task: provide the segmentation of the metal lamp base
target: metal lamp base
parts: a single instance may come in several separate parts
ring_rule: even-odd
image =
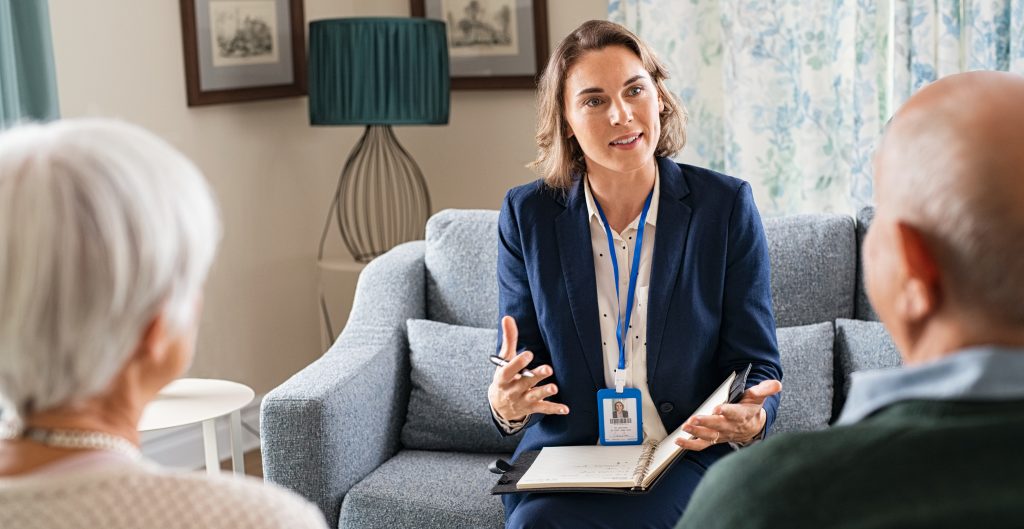
[[[366,263],[400,243],[424,238],[425,223],[431,211],[430,197],[421,171],[413,159],[398,141],[390,125],[369,125],[349,156],[340,175],[336,191],[326,219],[319,246],[318,258],[322,260],[327,236],[333,219],[339,230],[344,243],[356,261]]]

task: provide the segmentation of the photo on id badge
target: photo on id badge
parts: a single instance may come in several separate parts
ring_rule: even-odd
[[[642,440],[642,421],[638,407],[640,402],[639,391],[634,388],[625,388],[622,393],[618,393],[613,389],[599,391],[600,441],[602,445],[639,444]]]

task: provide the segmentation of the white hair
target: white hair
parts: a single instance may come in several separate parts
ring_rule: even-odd
[[[19,126],[0,134],[0,395],[7,403],[4,420],[51,409],[105,390],[138,345],[149,323],[162,314],[175,333],[185,330],[194,320],[200,292],[220,238],[221,226],[215,202],[202,174],[190,161],[163,140],[136,126],[108,119],[81,119]]]

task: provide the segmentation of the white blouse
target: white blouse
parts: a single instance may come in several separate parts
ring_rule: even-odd
[[[604,357],[604,375],[606,388],[614,388],[614,373],[618,364],[619,355],[616,334],[616,315],[625,320],[629,280],[636,244],[635,238],[639,227],[639,214],[620,234],[611,229],[619,270],[619,296],[617,301],[614,274],[606,232],[587,179],[584,187],[588,211],[596,281],[602,345]],[[651,272],[660,192],[659,188],[660,176],[656,173],[651,202],[646,221],[639,263],[634,303],[630,324],[625,337],[626,377],[626,386],[640,390],[642,399],[643,427],[645,434],[657,440],[668,436],[649,391],[647,376],[647,352],[646,341],[648,316],[647,312]]]

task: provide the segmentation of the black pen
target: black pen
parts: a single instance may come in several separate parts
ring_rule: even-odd
[[[492,363],[500,367],[506,367],[509,363],[508,361],[496,355],[492,355],[488,357]],[[525,368],[521,370],[520,369],[519,374],[524,377],[535,377],[534,373]]]

